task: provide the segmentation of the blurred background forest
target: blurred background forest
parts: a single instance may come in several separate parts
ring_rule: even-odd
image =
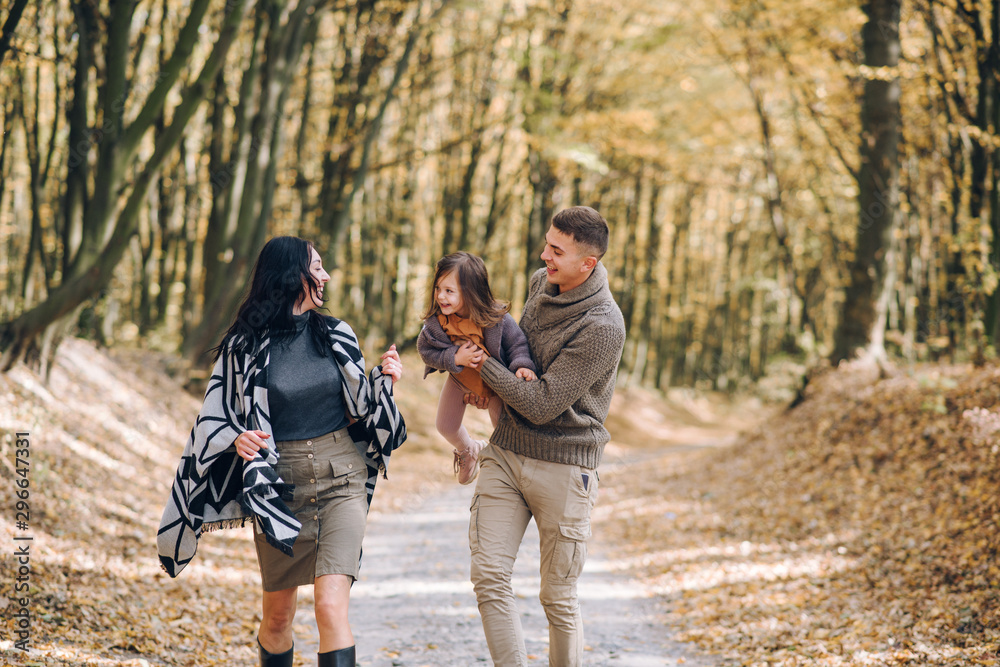
[[[370,347],[414,341],[436,259],[459,248],[484,256],[496,294],[519,308],[551,215],[564,206],[583,204],[598,208],[612,225],[612,246],[604,261],[630,330],[620,375],[628,383],[737,391],[789,362],[803,369],[861,351],[913,360],[984,361],[999,339],[1000,195],[996,126],[1000,111],[1000,16],[996,4],[966,0],[687,0],[45,0],[4,0],[0,44],[0,361],[4,370],[23,358],[44,368],[66,335],[181,352],[197,368],[227,326],[259,246],[272,234],[295,234],[314,240],[330,271],[329,310],[354,325]]]

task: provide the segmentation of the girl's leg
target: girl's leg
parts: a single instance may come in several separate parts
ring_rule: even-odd
[[[296,607],[297,587],[277,591],[271,592],[264,591],[262,603],[262,619],[258,633],[258,640],[262,648],[269,653],[276,654],[286,653],[293,645],[292,623],[295,615]]]
[[[468,392],[455,380],[449,375],[444,383],[439,401],[436,425],[438,431],[456,450],[462,452],[470,450],[475,451],[476,445],[462,424],[466,407],[463,401],[463,395]]]
[[[438,430],[455,449],[454,467],[460,484],[468,484],[475,479],[478,473],[478,454],[487,443],[483,441],[476,441],[471,438],[462,423],[466,407],[463,398],[467,390],[449,375],[445,383],[440,397],[436,424]]]
[[[315,580],[315,614],[320,636],[319,652],[324,653],[353,646],[355,642],[348,620],[349,595],[351,586],[351,576],[338,574],[318,576]]]

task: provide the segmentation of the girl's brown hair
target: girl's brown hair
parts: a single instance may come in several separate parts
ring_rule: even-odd
[[[436,288],[440,280],[449,273],[455,272],[463,301],[469,312],[469,318],[478,326],[486,328],[499,324],[509,309],[509,304],[495,298],[489,285],[486,266],[480,257],[466,252],[457,252],[443,257],[438,261],[430,293],[430,305],[423,319],[440,314],[440,308],[435,297]]]

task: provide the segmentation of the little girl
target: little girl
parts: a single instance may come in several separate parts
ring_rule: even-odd
[[[499,397],[482,381],[478,370],[485,356],[492,356],[505,365],[519,377],[528,381],[537,379],[525,335],[508,312],[510,306],[495,299],[489,286],[487,270],[481,258],[466,252],[458,252],[444,257],[437,263],[430,304],[417,343],[418,352],[426,365],[424,377],[435,371],[447,371],[449,375],[444,384],[439,402],[436,424],[438,430],[455,448],[454,466],[460,483],[464,485],[474,480],[478,473],[478,454],[487,442],[472,440],[462,423],[466,406],[462,397],[468,392],[487,399],[492,426],[496,427],[503,405]]]

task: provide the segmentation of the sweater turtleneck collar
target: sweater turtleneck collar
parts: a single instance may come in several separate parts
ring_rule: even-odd
[[[538,326],[543,327],[550,326],[568,318],[574,317],[612,298],[608,281],[608,273],[602,262],[598,262],[591,274],[583,284],[560,294],[558,286],[546,282],[536,304],[536,311],[533,315]]]

